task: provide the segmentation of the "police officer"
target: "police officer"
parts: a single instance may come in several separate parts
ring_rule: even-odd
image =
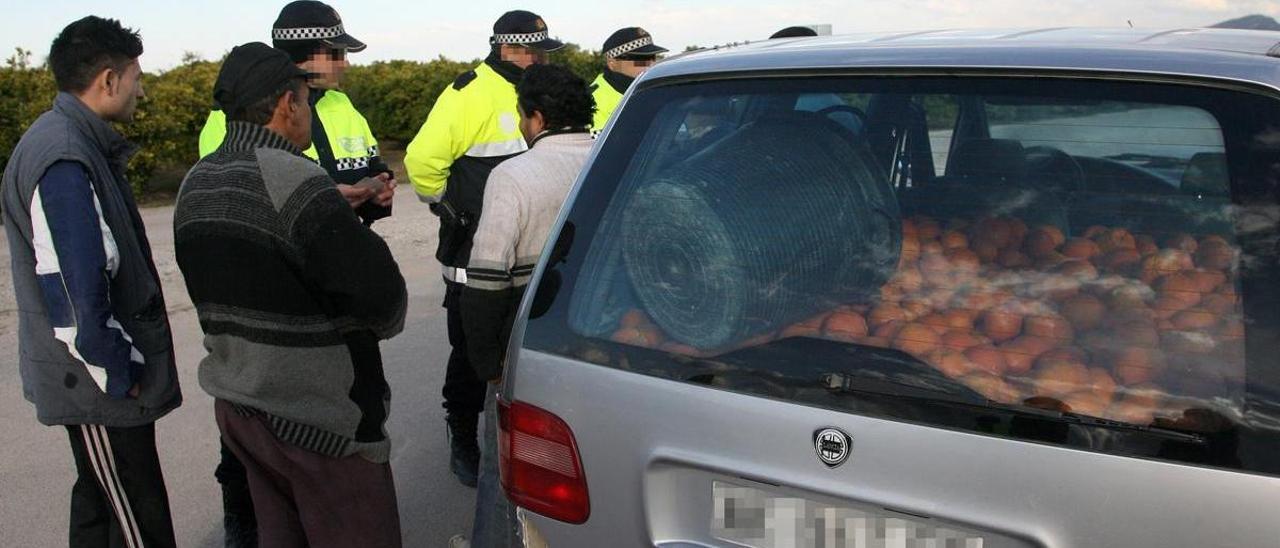
[[[273,45],[289,54],[293,61],[309,73],[310,100],[312,109],[312,146],[303,153],[319,163],[339,185],[339,190],[367,225],[390,215],[396,181],[393,172],[380,158],[377,143],[365,119],[339,87],[347,66],[346,54],[363,51],[367,45],[346,33],[339,15],[332,7],[316,0],[299,0],[287,4],[281,11],[272,28]],[[217,149],[225,135],[225,116],[221,110],[213,110],[200,134],[199,153],[202,158]]]
[[[338,88],[347,66],[346,53],[363,51],[367,45],[346,33],[338,13],[328,5],[315,0],[298,0],[283,7],[272,27],[273,46],[289,54],[291,60],[308,73],[312,119],[312,146],[303,153],[319,163],[338,184],[338,189],[366,224],[390,215],[396,182],[392,171],[380,160],[377,143],[365,119]],[[257,521],[244,467],[223,444],[221,461],[214,475],[222,486],[226,547],[252,547],[257,545]],[[222,143],[226,134],[226,119],[221,109],[210,113],[199,139],[199,154],[203,157],[215,151]],[[375,356],[379,351],[376,341],[363,341],[351,350]]]
[[[443,266],[449,339],[452,348],[447,367],[443,393],[451,446],[451,470],[465,486],[476,486],[479,461],[476,424],[484,406],[486,383],[479,380],[468,359],[460,312],[460,296],[465,285],[471,242],[480,214],[488,173],[501,162],[528,149],[518,126],[516,86],[526,67],[546,62],[547,54],[564,46],[550,37],[544,19],[528,11],[518,10],[505,13],[494,24],[490,55],[476,68],[462,74],[440,94],[426,121],[406,149],[405,166],[416,193],[440,219],[439,240],[436,256]]]
[[[597,108],[594,119],[593,132],[598,133],[602,130],[619,103],[627,89],[634,80],[656,62],[659,55],[669,51],[654,44],[653,39],[647,31],[638,27],[626,27],[615,32],[605,41],[602,52],[606,62],[606,68],[593,82],[593,94]]]

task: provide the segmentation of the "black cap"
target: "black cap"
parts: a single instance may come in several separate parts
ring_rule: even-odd
[[[272,27],[273,44],[278,48],[292,49],[310,42],[316,42],[332,48],[343,49],[350,52],[359,52],[367,48],[366,44],[347,34],[336,10],[324,3],[314,0],[298,0],[285,5]]]
[[[812,28],[804,26],[791,26],[778,31],[769,37],[770,39],[804,37],[815,37],[819,34]]]
[[[554,51],[562,48],[564,44],[557,40],[550,38],[547,26],[541,17],[531,12],[520,10],[514,10],[503,14],[495,23],[493,27],[493,35],[490,39],[490,45],[516,45],[529,47],[547,51]]]
[[[648,32],[639,27],[626,27],[615,32],[604,42],[603,53],[605,59],[636,57],[652,57],[668,51],[667,49],[654,44],[652,37]]]
[[[232,49],[224,61],[214,84],[213,96],[217,107],[225,112],[235,112],[269,96],[290,79],[295,78],[305,78],[307,73],[296,65],[285,52],[260,42],[251,42]]]

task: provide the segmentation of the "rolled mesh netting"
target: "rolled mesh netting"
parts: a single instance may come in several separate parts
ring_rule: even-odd
[[[887,178],[864,146],[821,117],[796,117],[756,121],[646,183],[642,183],[623,214],[623,262],[642,307],[671,338],[704,350],[722,349],[809,317],[836,304],[863,302],[893,274],[900,250],[901,226],[897,202]]]

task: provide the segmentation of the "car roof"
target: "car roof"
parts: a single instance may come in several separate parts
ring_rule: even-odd
[[[868,33],[821,37],[764,40],[735,46],[714,48],[677,55],[656,65],[643,76],[642,81],[707,74],[790,69],[998,69],[1122,73],[1181,76],[1237,81],[1280,90],[1280,32],[1225,29],[1181,29],[1158,31],[1132,29],[1067,28],[942,30],[890,33]]]

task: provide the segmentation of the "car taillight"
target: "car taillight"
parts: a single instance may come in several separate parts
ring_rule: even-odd
[[[572,431],[564,421],[548,411],[518,401],[509,403],[499,400],[499,460],[501,483],[508,497],[514,504],[542,515],[568,523],[579,524],[587,521],[590,511],[589,495],[579,453]]]

